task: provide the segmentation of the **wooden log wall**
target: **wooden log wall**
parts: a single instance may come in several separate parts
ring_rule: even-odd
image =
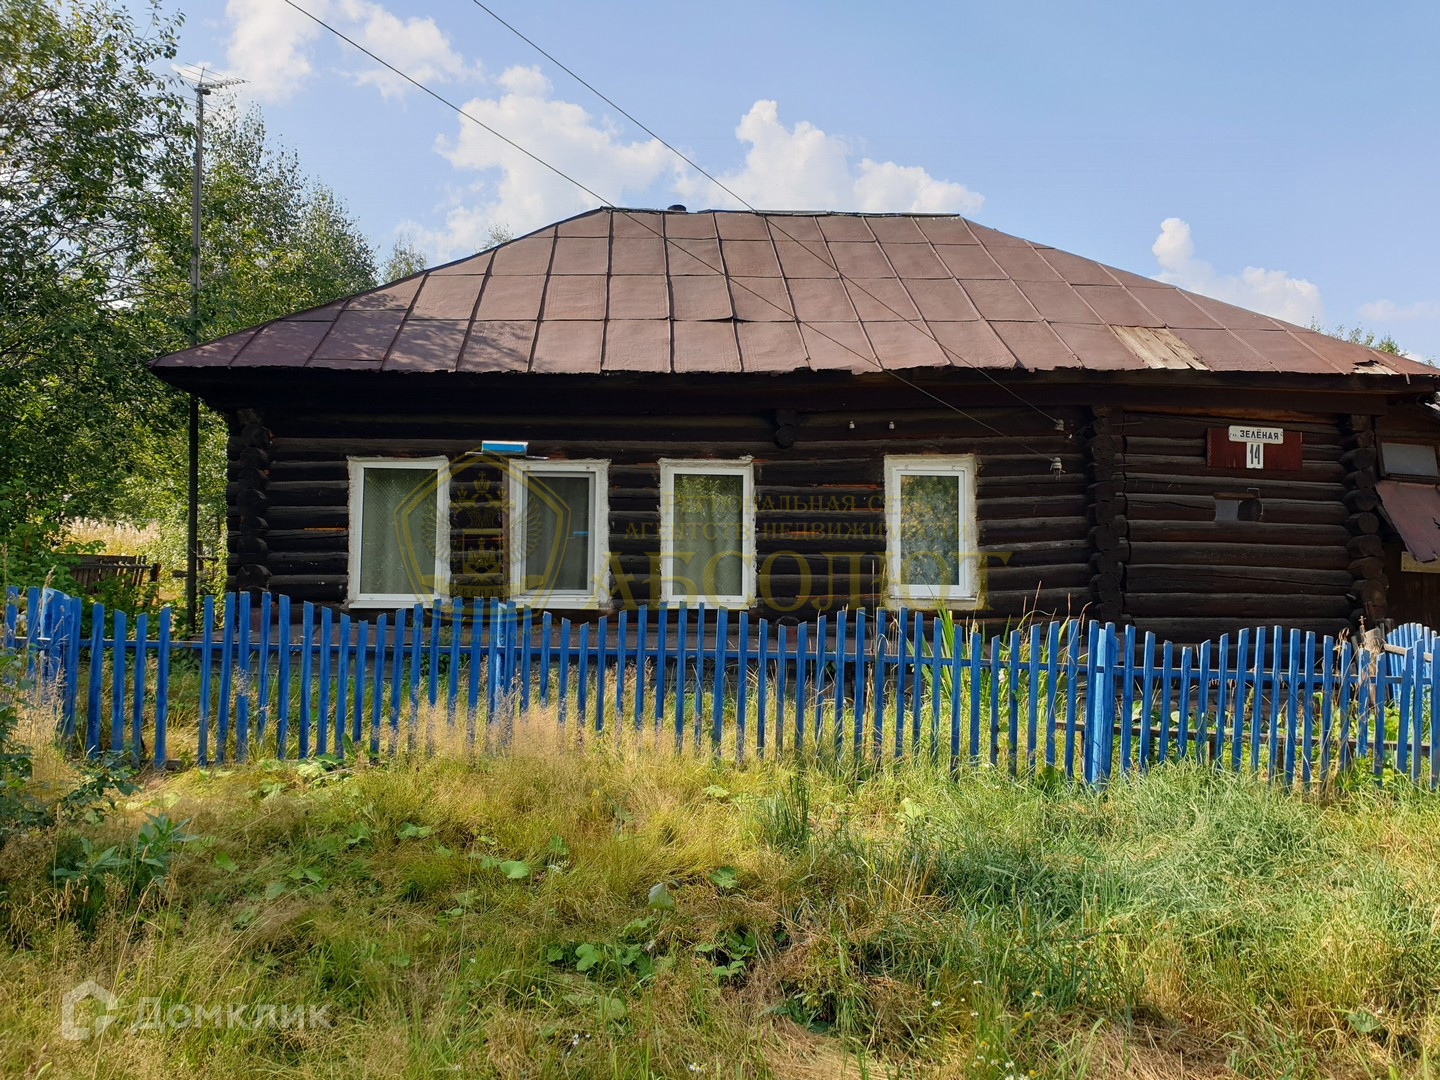
[[[1120,418],[1124,450],[1116,466],[1116,483],[1123,492],[1124,617],[1140,628],[1177,641],[1200,640],[1260,623],[1330,632],[1346,627],[1357,609],[1350,543],[1357,527],[1345,500],[1353,468],[1346,456],[1350,449],[1334,416],[1272,414],[1263,421],[1251,417],[1134,411]],[[1206,429],[1243,422],[1262,423],[1304,432],[1303,464],[1298,472],[1212,469],[1206,464]],[[1258,520],[1217,520],[1217,496],[1251,496],[1258,500]]]
[[[1090,541],[1093,548],[1091,590],[1094,603],[1093,616],[1104,621],[1123,622],[1123,596],[1125,563],[1128,555],[1128,526],[1119,465],[1123,455],[1123,437],[1113,409],[1103,406],[1093,409],[1093,420],[1088,430],[1090,515],[1091,519]]]
[[[227,448],[227,575],[230,589],[254,590],[267,588],[271,577],[269,540],[269,477],[271,465],[271,436],[263,417],[255,410],[243,409],[229,417],[229,436]]]
[[[618,607],[659,601],[660,458],[754,459],[761,598],[755,614],[796,621],[836,608],[885,605],[884,458],[889,454],[976,454],[979,543],[985,557],[983,620],[995,624],[1026,614],[1092,614],[1176,640],[1197,640],[1263,622],[1327,631],[1384,618],[1387,580],[1375,492],[1375,435],[1369,415],[1256,412],[1109,406],[1050,408],[1053,419],[1025,406],[974,408],[970,417],[945,409],[894,408],[843,392],[827,392],[779,409],[716,400],[714,413],[682,415],[562,402],[553,411],[473,408],[464,400],[439,413],[427,402],[400,402],[379,414],[339,400],[327,407],[311,397],[232,415],[229,465],[231,585],[287,593],[296,599],[341,605],[346,597],[349,456],[448,456],[451,460],[452,589],[463,597],[505,596],[505,464],[471,456],[483,438],[526,439],[536,457],[608,459],[612,593]],[[1303,464],[1297,472],[1218,470],[1206,465],[1206,429],[1239,422],[1264,423],[1304,432]],[[1259,520],[1217,520],[1217,495],[1258,499]]]
[[[754,458],[757,548],[762,593],[756,614],[795,621],[848,605],[872,608],[885,602],[884,458],[888,454],[976,454],[979,539],[985,558],[983,616],[999,622],[1028,612],[1077,613],[1091,603],[1092,558],[1088,450],[1079,434],[1089,414],[1073,406],[1057,413],[1064,426],[1027,407],[978,409],[972,419],[948,409],[867,411],[832,401],[812,410],[767,410],[695,416],[617,414],[596,408],[579,415],[439,415],[417,408],[364,416],[310,402],[268,410],[263,520],[232,517],[232,583],[253,582],[302,600],[339,605],[345,602],[348,534],[348,456],[448,456],[455,462],[451,490],[452,588],[460,597],[504,595],[504,488],[501,462],[466,457],[485,438],[526,439],[532,456],[608,460],[612,594],[619,606],[659,601],[660,458]],[[251,444],[232,439],[232,478],[237,479],[254,457]]]
[[[1344,502],[1347,510],[1346,524],[1351,535],[1347,543],[1347,551],[1351,556],[1349,567],[1354,579],[1354,598],[1356,602],[1350,614],[1353,625],[1378,626],[1386,620],[1388,578],[1380,532],[1379,502],[1376,486],[1378,474],[1378,449],[1372,416],[1353,414],[1344,418],[1341,425],[1344,435],[1341,460],[1345,468]]]

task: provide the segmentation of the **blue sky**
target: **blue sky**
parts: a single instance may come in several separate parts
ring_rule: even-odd
[[[1391,334],[1412,354],[1440,357],[1440,218],[1434,209],[1440,126],[1440,4],[1416,2],[1211,3],[770,3],[597,5],[551,0],[486,0],[490,6],[760,208],[959,211],[988,225],[1299,322],[1356,325]],[[298,151],[306,170],[336,190],[381,247],[408,232],[434,262],[486,246],[492,223],[522,232],[595,203],[274,0],[194,0],[185,11],[180,57],[249,79],[242,93],[261,106],[272,134]],[[295,0],[620,205],[732,205],[723,195],[467,0]]]

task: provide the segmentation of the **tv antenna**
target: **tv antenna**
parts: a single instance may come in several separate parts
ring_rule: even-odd
[[[199,344],[201,333],[200,319],[201,209],[204,157],[205,99],[212,91],[244,83],[243,79],[210,75],[205,65],[171,65],[179,77],[194,87],[196,103],[195,136],[193,156],[191,223],[189,340],[192,347]],[[192,392],[189,397],[187,513],[186,611],[190,629],[196,625],[199,563],[198,502],[199,414],[198,397]]]

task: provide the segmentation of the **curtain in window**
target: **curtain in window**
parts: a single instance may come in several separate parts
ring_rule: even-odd
[[[594,583],[590,580],[592,541],[590,534],[593,477],[554,475],[531,471],[525,477],[524,588],[584,592],[589,593]]]
[[[436,471],[428,468],[370,468],[363,471],[363,494],[359,592],[365,594],[429,596],[435,592],[437,508]]]
[[[946,588],[960,585],[959,518],[960,477],[956,475],[928,475],[902,474],[900,478],[901,580],[903,585]]]
[[[678,473],[674,476],[674,505],[672,509],[675,595],[700,600],[744,595],[744,477],[738,474]]]

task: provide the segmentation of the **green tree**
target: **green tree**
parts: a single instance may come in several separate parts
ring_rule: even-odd
[[[1359,325],[1350,327],[1340,324],[1328,329],[1321,325],[1318,320],[1312,320],[1309,328],[1336,338],[1393,355],[1402,355],[1402,349],[1389,334],[1379,335]]]
[[[0,537],[13,539],[22,525],[30,526],[25,542],[49,540],[64,517],[104,514],[114,506],[115,476],[133,466],[132,432],[146,430],[168,395],[146,372],[143,323],[134,316],[145,300],[139,273],[150,236],[153,184],[159,164],[184,141],[183,103],[156,69],[173,56],[177,20],[163,19],[152,6],[145,25],[101,0],[76,0],[63,6],[44,0],[0,0],[0,411],[6,419],[0,439]]]
[[[377,285],[375,253],[334,191],[306,176],[295,152],[271,143],[258,108],[242,112],[231,99],[215,97],[207,108],[205,169],[202,204],[200,338],[207,340]],[[139,272],[143,282],[150,357],[188,345],[189,316],[190,212],[192,173],[189,147],[175,147],[160,165],[150,244]],[[186,504],[187,427],[183,395],[173,394],[171,414],[147,442],[140,466],[126,483],[117,509],[133,520],[161,520],[167,543],[160,556],[171,565],[183,561],[183,521]],[[202,408],[202,522],[213,546],[224,514],[225,425],[222,418]]]
[[[392,282],[427,269],[427,257],[410,235],[403,235],[394,242],[390,253],[386,259],[380,275],[382,282]]]

